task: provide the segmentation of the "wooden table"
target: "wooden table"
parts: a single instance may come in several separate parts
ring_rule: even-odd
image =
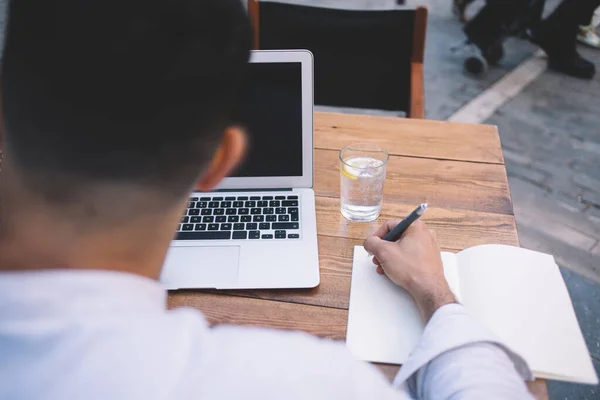
[[[428,202],[430,207],[423,219],[437,234],[442,250],[457,252],[471,246],[489,243],[519,245],[515,221],[497,127],[433,121],[328,113],[315,113],[315,184],[321,283],[316,289],[298,290],[188,291],[179,291],[169,295],[169,307],[190,306],[201,310],[213,324],[226,323],[302,330],[322,337],[345,340],[349,300],[353,246],[359,244],[386,219],[403,217],[421,202]],[[351,223],[342,217],[339,210],[339,178],[338,153],[345,144],[371,141],[388,150],[390,155],[385,186],[384,202],[380,219],[371,223]],[[539,398],[547,398],[546,383],[540,379],[530,385],[530,390]],[[398,366],[378,365],[390,380],[396,374]]]

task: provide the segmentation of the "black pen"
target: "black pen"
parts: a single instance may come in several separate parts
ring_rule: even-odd
[[[414,222],[424,214],[428,207],[427,203],[423,203],[413,211],[381,239],[388,241],[397,241],[413,222]]]

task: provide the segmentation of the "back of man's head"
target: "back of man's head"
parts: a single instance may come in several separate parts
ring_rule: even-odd
[[[5,147],[26,185],[46,195],[60,191],[62,199],[76,198],[79,193],[95,185],[115,183],[160,190],[176,199],[184,195],[210,158],[224,129],[230,122],[238,88],[245,73],[250,45],[250,26],[240,0],[13,0],[10,4],[1,78],[2,104],[5,128]]]

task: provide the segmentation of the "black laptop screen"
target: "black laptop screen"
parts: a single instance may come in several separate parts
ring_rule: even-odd
[[[302,84],[301,63],[251,63],[248,83],[243,91],[243,98],[237,114],[237,120],[248,132],[250,140],[249,147],[246,157],[238,171],[233,176],[248,177],[302,176]]]

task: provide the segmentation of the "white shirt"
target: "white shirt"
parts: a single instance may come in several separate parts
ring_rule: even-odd
[[[455,304],[440,308],[429,322],[420,342],[392,385],[370,364],[354,360],[342,343],[320,339],[303,333],[231,326],[210,327],[201,313],[192,309],[166,310],[166,292],[154,281],[130,274],[96,271],[46,271],[34,272],[0,273],[0,399],[112,399],[312,399],[407,399],[412,398],[447,399],[531,399],[522,378],[532,378],[523,360],[509,351],[467,314],[462,306]]]

